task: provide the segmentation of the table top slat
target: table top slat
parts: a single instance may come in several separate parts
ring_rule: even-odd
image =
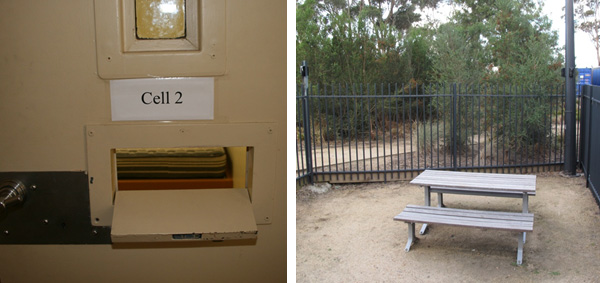
[[[464,189],[474,189],[491,190],[511,192],[522,192],[524,193],[535,192],[536,188],[536,175],[508,174],[482,173],[430,170],[426,170],[410,182],[412,184],[427,186],[437,186],[449,188]]]

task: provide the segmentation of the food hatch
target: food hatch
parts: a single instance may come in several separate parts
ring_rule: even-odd
[[[169,124],[165,125],[133,124],[87,125],[88,158],[92,225],[111,226],[111,238],[113,243],[130,242],[213,241],[255,239],[258,234],[257,224],[270,224],[270,202],[267,189],[272,179],[266,174],[255,174],[255,172],[273,172],[275,154],[272,150],[274,125],[269,123],[242,123],[238,124]]]

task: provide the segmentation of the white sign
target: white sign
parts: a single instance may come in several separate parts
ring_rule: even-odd
[[[152,120],[156,121],[173,120],[212,120],[214,116],[214,78],[158,78],[115,80],[110,81],[112,120],[117,121]]]

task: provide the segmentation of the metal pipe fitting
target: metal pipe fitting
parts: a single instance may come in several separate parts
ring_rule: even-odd
[[[20,181],[16,180],[8,180],[0,183],[0,214],[6,212],[9,207],[23,203],[25,199],[27,193],[27,189],[24,184]]]

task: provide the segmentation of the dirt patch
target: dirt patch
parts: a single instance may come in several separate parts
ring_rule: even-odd
[[[515,232],[436,225],[430,225],[427,235],[416,235],[421,240],[414,245],[408,253],[404,251],[408,233],[406,223],[391,220],[408,204],[423,204],[423,189],[405,182],[335,185],[325,192],[298,189],[296,197],[296,278],[298,282],[400,282],[404,281],[421,282],[530,282],[547,281],[570,282],[597,282],[600,275],[600,210],[588,188],[583,177],[573,178],[560,177],[558,173],[538,174],[536,196],[530,198],[530,211],[535,214],[534,231],[527,234],[522,266],[516,266],[517,236]],[[456,195],[446,194],[443,202],[449,207],[475,209],[504,210],[521,212],[521,199]],[[437,201],[432,194],[432,203]]]

